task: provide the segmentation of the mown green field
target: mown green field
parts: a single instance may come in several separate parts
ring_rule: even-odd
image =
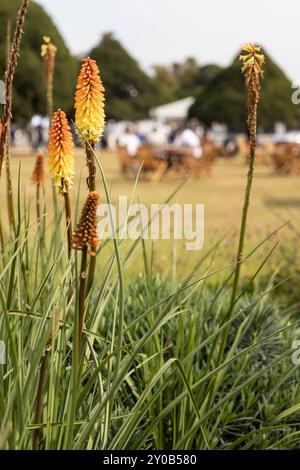
[[[185,250],[185,241],[155,241],[147,244],[152,254],[153,263],[156,270],[169,274],[172,270],[174,256],[179,273],[190,271],[198,260],[219,240],[223,240],[214,259],[214,267],[219,268],[235,259],[237,236],[239,229],[247,168],[244,161],[241,157],[234,160],[218,160],[211,177],[187,180],[171,201],[175,203],[200,203],[205,205],[205,242],[203,250],[190,252]],[[258,254],[251,257],[245,266],[245,274],[255,268],[263,255],[278,241],[279,245],[268,265],[268,270],[279,269],[286,264],[286,259],[282,254],[283,248],[293,252],[293,261],[296,267],[300,262],[297,250],[297,232],[300,228],[300,200],[298,176],[276,176],[271,167],[258,166],[256,170],[250,208],[245,255],[264,239],[286,222],[290,222],[290,226],[285,226],[262,247]],[[149,205],[153,203],[164,203],[185,180],[167,176],[161,182],[155,183],[140,178],[136,186],[133,178],[125,178],[120,174],[118,158],[114,154],[97,152],[101,158],[106,176],[109,182],[112,202],[117,206],[119,195],[127,195],[134,202],[140,202]],[[12,162],[12,171],[15,188],[17,187],[18,170],[20,163],[22,170],[22,186],[32,201],[32,209],[34,214],[35,188],[29,183],[36,156],[27,151],[22,155],[15,150]],[[72,200],[76,200],[81,171],[85,175],[85,158],[83,152],[76,151],[76,175]],[[49,175],[45,190],[47,209],[46,221],[51,224],[52,216],[52,190]],[[98,189],[103,202],[105,202],[104,192],[99,178]],[[5,188],[3,184],[0,189],[1,198],[5,198]],[[85,191],[81,191],[80,205],[84,200]],[[135,262],[135,269],[141,266],[141,261]],[[1,214],[5,224],[5,208]],[[82,186],[85,190],[85,182],[83,177]]]

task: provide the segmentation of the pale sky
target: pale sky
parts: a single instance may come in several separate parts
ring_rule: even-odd
[[[166,64],[176,61],[180,61],[189,56],[196,57],[201,64],[212,63],[228,65],[237,52],[242,43],[252,41],[262,44],[291,78],[300,80],[300,56],[298,49],[300,42],[300,4],[299,0],[251,0],[245,1],[235,0],[72,0],[37,0],[53,18],[73,53],[84,54],[97,43],[103,32],[113,31],[117,37],[144,68],[149,69],[151,65],[159,63]]]

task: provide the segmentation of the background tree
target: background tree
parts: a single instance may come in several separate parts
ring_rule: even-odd
[[[161,104],[192,95],[197,98],[190,111],[190,117],[196,117],[208,125],[214,121],[225,122],[232,131],[244,131],[246,118],[245,105],[245,92],[243,82],[240,78],[240,69],[237,58],[225,70],[214,64],[202,66],[191,56],[184,61],[167,66],[163,65],[154,66],[154,76],[149,76],[111,33],[105,33],[98,45],[87,54],[96,60],[101,69],[101,74],[106,90],[106,115],[117,120],[136,120],[148,117],[150,109]],[[15,78],[14,89],[14,120],[20,124],[25,125],[34,113],[46,114],[46,88],[44,66],[39,54],[43,36],[49,36],[58,49],[56,60],[54,95],[54,108],[61,107],[72,117],[74,112],[73,101],[76,77],[80,64],[78,59],[72,57],[57,28],[41,6],[32,1],[29,8],[20,58]],[[281,69],[267,56],[265,71],[266,79],[263,84],[259,120],[260,126],[267,131],[273,130],[275,122],[280,121],[291,127],[295,126],[300,119],[298,107],[291,103],[291,83]],[[0,0],[0,79],[4,77],[6,65],[6,28],[9,20],[14,24],[17,11],[20,5],[20,0]]]
[[[168,101],[172,101],[178,99],[178,80],[173,71],[172,67],[161,64],[159,64],[152,67],[154,74],[155,79],[163,90],[165,94],[165,96],[169,98]]]
[[[174,63],[170,66],[158,65],[154,66],[155,79],[170,93],[170,100],[184,98],[188,96],[197,96],[202,90],[204,85],[205,85],[217,75],[221,69],[218,65],[210,64],[201,67],[194,58],[190,57],[181,63]]]
[[[44,65],[40,55],[40,50],[43,36],[50,36],[52,41],[58,47],[56,62],[56,66],[54,88],[54,107],[60,106],[70,113],[73,113],[73,95],[77,66],[77,62],[71,55],[55,25],[42,7],[32,1],[29,7],[24,36],[21,49],[20,59],[16,73],[14,85],[14,120],[24,125],[26,124],[33,114],[38,113],[45,115],[47,110],[46,97],[46,85],[45,80]],[[1,20],[0,33],[0,78],[3,78],[6,66],[6,46],[5,39],[7,24],[10,19],[14,25],[17,12],[20,5],[20,0],[1,0],[0,7],[0,16]]]
[[[106,89],[106,113],[109,118],[129,120],[139,119],[148,117],[148,113],[149,109],[167,101],[167,93],[157,80],[149,76],[141,69],[136,60],[132,58],[117,39],[115,39],[112,33],[105,33],[98,46],[93,49],[89,54],[91,58],[95,59],[101,68],[101,76]]]
[[[241,74],[239,62],[237,57],[230,66],[225,69],[220,71],[216,76],[207,82],[198,95],[195,103],[190,110],[190,117],[196,117],[207,125],[211,125],[212,121],[225,122],[231,131],[246,131],[246,96],[243,82],[241,79]],[[275,122],[283,122],[289,127],[293,127],[297,122],[299,118],[299,110],[291,101],[292,88],[289,80],[284,73],[272,60],[264,51],[266,58],[266,64],[264,68],[264,74],[266,79],[263,81],[261,95],[261,103],[258,115],[258,121],[260,126],[266,131],[273,131]]]

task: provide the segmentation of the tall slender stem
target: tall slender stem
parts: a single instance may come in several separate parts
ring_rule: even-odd
[[[78,358],[80,357],[80,353],[82,341],[83,334],[84,314],[84,309],[86,293],[87,266],[87,259],[88,247],[82,247],[82,254],[80,274],[79,298],[79,303],[78,326]]]
[[[250,143],[249,165],[245,195],[242,217],[241,222],[239,241],[236,263],[235,275],[234,278],[232,292],[231,296],[230,309],[232,309],[234,305],[236,299],[239,283],[241,269],[241,265],[243,257],[244,246],[246,231],[251,192],[253,180],[254,170],[255,156],[256,136],[254,142]]]
[[[87,163],[89,174],[88,179],[87,179],[89,191],[91,192],[96,190],[96,169],[95,158],[93,152],[95,148],[94,144],[90,146],[87,142],[85,147],[86,151]]]
[[[240,279],[241,267],[243,256],[245,238],[252,185],[253,181],[256,145],[257,137],[257,112],[260,96],[260,79],[262,75],[262,66],[265,60],[263,55],[258,54],[261,48],[248,44],[243,47],[247,52],[247,56],[239,56],[244,63],[242,70],[245,75],[245,82],[248,94],[247,99],[247,125],[249,133],[250,148],[249,155],[249,165],[241,223],[235,271],[229,309],[226,317],[226,321],[231,319],[236,302]],[[228,338],[230,326],[230,321],[225,329],[222,336],[218,357],[218,364],[223,356],[226,346]]]
[[[71,257],[72,247],[72,231],[71,212],[71,206],[69,194],[68,192],[65,192],[64,195],[65,206],[66,222],[67,237],[68,243],[68,254],[69,258]]]
[[[37,394],[36,400],[35,419],[35,424],[39,425],[41,423],[42,413],[43,390],[44,384],[47,365],[47,360],[49,352],[47,348],[41,360],[41,362],[39,374],[39,378]],[[40,444],[40,434],[41,436],[40,428],[35,428],[33,435],[33,450],[39,450]]]
[[[96,164],[94,154],[95,146],[94,144],[90,146],[87,142],[86,145],[86,152],[89,175],[87,180],[89,189],[90,192],[96,190]],[[91,256],[90,260],[86,292],[86,296],[88,295],[92,287],[93,282],[95,274],[96,266],[96,256]],[[96,255],[96,247],[91,247],[91,252]]]
[[[1,213],[0,216],[0,241],[1,251],[3,255],[4,253],[5,248],[4,245],[4,237],[2,224],[1,219]]]
[[[10,163],[10,149],[9,136],[6,141],[5,156],[6,181],[6,185],[7,203],[9,223],[14,233],[16,232],[16,228],[15,213],[13,199],[13,190],[11,174]],[[10,133],[10,125],[9,123],[8,128],[9,129],[8,133]]]
[[[51,74],[47,74],[47,100],[48,114],[50,121],[50,125],[53,113],[53,73],[49,73]]]
[[[36,185],[36,210],[38,223],[40,220],[40,213],[41,215],[40,206],[40,185],[38,182]]]
[[[39,374],[39,379],[36,400],[35,418],[35,422],[37,425],[41,423],[42,413],[43,391],[44,384],[47,365],[47,360],[49,351],[47,347],[41,359]],[[36,211],[38,227],[40,227],[41,221],[40,198],[40,194],[41,186],[39,182],[37,182],[36,187]],[[33,435],[33,450],[39,450],[40,444],[40,437],[41,433],[40,428],[35,428]],[[42,247],[44,243],[44,239],[41,233],[41,239],[40,237]]]

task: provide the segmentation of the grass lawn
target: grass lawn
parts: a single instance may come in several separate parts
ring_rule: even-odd
[[[240,221],[247,168],[242,159],[218,161],[211,177],[188,180],[171,201],[178,203],[201,203],[205,205],[205,245],[203,251],[185,252],[183,241],[154,241],[153,246],[153,257],[156,269],[168,273],[171,269],[171,260],[176,258],[178,270],[186,272],[190,271],[200,257],[221,237],[226,236],[215,259],[216,269],[234,260],[237,237]],[[300,229],[299,218],[300,199],[299,186],[299,176],[278,176],[273,173],[272,168],[257,166],[252,194],[247,235],[247,251],[252,249],[285,221],[290,221],[296,230]],[[163,203],[182,182],[182,179],[166,177],[160,182],[155,184],[150,181],[140,180],[133,195],[133,201],[147,204],[156,203]],[[135,180],[124,178],[119,172],[118,158],[113,154],[104,152],[101,156],[106,176],[110,184],[112,203],[117,204],[119,195],[132,196]],[[15,189],[17,188],[18,169],[20,162],[22,166],[22,183],[25,190],[32,200],[34,209],[35,189],[30,183],[31,175],[36,157],[28,152],[23,155],[15,151],[12,160],[12,172]],[[278,239],[281,245],[293,250],[295,264],[299,264],[296,248],[297,235],[289,227],[284,227],[278,234],[266,243],[247,265],[249,270],[255,267],[262,255],[267,253]],[[85,162],[83,152],[76,151],[76,185],[82,168],[84,173]],[[49,176],[45,192],[48,211],[47,220],[51,220],[52,201],[52,191]],[[279,248],[268,265],[270,270],[279,266],[282,258]],[[5,188],[3,184],[0,189],[1,199],[5,199]],[[98,184],[100,195],[104,199],[100,178]],[[81,191],[82,203],[86,193]],[[4,218],[5,209],[2,209],[1,217]],[[74,202],[76,197],[76,191],[74,191]]]

